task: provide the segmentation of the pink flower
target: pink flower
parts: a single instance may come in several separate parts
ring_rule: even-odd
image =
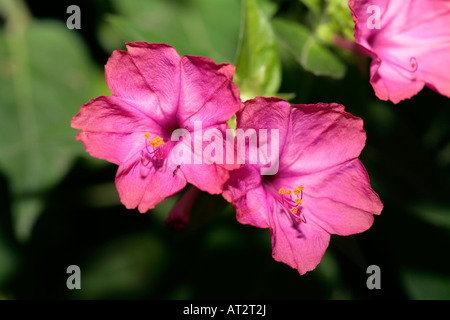
[[[330,234],[347,235],[363,232],[371,226],[374,220],[373,215],[381,212],[382,204],[378,196],[371,188],[368,175],[358,157],[365,144],[366,139],[362,120],[345,112],[342,105],[334,104],[298,105],[290,106],[288,102],[275,98],[256,98],[246,102],[244,108],[237,115],[237,127],[245,131],[252,128],[258,133],[260,129],[279,130],[279,171],[273,175],[260,175],[261,161],[251,165],[248,161],[232,173],[223,193],[224,198],[233,204],[237,213],[237,219],[241,223],[270,229],[273,256],[275,260],[283,262],[296,269],[302,274],[314,269],[320,261],[329,243]],[[273,139],[268,143],[276,143]]]
[[[191,211],[197,198],[200,194],[200,190],[192,185],[187,188],[185,193],[181,195],[181,196],[175,204],[165,221],[165,225],[169,228],[177,230],[181,230],[185,228],[189,223],[190,219]]]
[[[180,57],[172,46],[164,44],[150,44],[143,42],[127,43],[127,51],[117,50],[113,52],[105,67],[106,80],[113,95],[98,97],[83,105],[71,124],[73,128],[83,130],[75,137],[83,142],[86,149],[92,156],[112,162],[119,166],[116,177],[116,184],[122,203],[128,208],[138,208],[142,213],[154,207],[157,203],[181,190],[189,182],[202,190],[215,194],[221,193],[223,184],[229,177],[228,168],[215,164],[200,163],[184,164],[175,163],[170,155],[174,147],[181,142],[170,140],[175,129],[182,129],[195,136],[197,132],[215,128],[221,132],[226,130],[228,121],[241,106],[238,89],[232,81],[234,66],[227,64],[216,64],[209,58],[189,56]],[[197,129],[196,123],[201,123],[201,129]]]
[[[370,81],[378,98],[396,103],[413,96],[419,92],[425,85],[443,95],[450,97],[450,1],[444,0],[411,0],[407,1],[387,0],[350,0],[349,4],[355,23],[355,41],[373,58],[370,69]]]

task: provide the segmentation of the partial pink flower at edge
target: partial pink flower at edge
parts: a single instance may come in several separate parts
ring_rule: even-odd
[[[214,194],[221,194],[223,185],[229,176],[228,167],[215,164],[183,164],[179,166],[171,160],[170,153],[178,142],[170,141],[172,132],[177,129],[184,129],[195,136],[194,123],[200,120],[203,131],[214,128],[224,133],[227,126],[226,122],[240,109],[241,105],[238,89],[232,81],[234,66],[227,64],[216,64],[209,58],[189,56],[180,57],[173,47],[165,44],[151,44],[143,42],[126,43],[127,51],[115,50],[105,66],[106,80],[113,95],[99,97],[86,103],[72,120],[71,124],[73,128],[83,130],[76,135],[77,140],[82,141],[86,149],[92,156],[112,162],[119,166],[116,178],[116,185],[122,202],[128,209],[137,208],[143,213],[152,208],[159,202],[183,189],[188,182],[202,190]]]
[[[246,102],[244,108],[237,115],[237,127],[246,130],[250,128],[272,130],[279,129],[279,171],[274,175],[261,175],[260,171],[261,163],[253,164],[248,163],[233,171],[223,193],[224,198],[236,208],[238,222],[262,228],[269,228],[272,241],[272,253],[275,260],[283,262],[296,269],[302,274],[314,269],[320,261],[328,246],[331,234],[348,235],[359,233],[369,229],[374,220],[373,215],[380,214],[383,206],[377,194],[372,190],[367,172],[358,158],[366,140],[362,120],[345,112],[343,105],[333,104],[301,105],[290,106],[288,102],[274,98],[257,98]]]
[[[405,1],[383,0],[350,0],[349,4],[355,24],[355,40],[373,60],[370,69],[370,82],[373,87],[377,97],[382,100],[389,100],[396,103],[414,96],[426,86],[445,96],[450,97],[450,27],[450,2],[443,0],[415,0]],[[372,5],[380,9],[380,21],[378,29],[372,24],[375,12]]]

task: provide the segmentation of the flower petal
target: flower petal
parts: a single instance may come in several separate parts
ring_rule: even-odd
[[[450,69],[450,30],[448,26],[450,22],[450,2],[442,0],[413,0],[405,2],[382,0],[350,0],[349,3],[355,23],[355,41],[369,52],[373,59],[371,67],[371,83],[378,98],[396,103],[411,97],[419,92],[425,85],[445,96],[450,97],[450,74],[445,71]],[[380,23],[379,28],[370,27],[370,22],[373,14],[369,6],[377,6],[380,11]]]
[[[176,165],[168,160],[164,167],[157,169],[150,163],[144,165],[141,160],[132,159],[119,167],[116,176],[116,186],[122,203],[129,209],[133,209],[137,207],[140,212],[144,213],[153,208],[161,201],[173,195],[184,188],[187,184],[186,179],[182,174],[173,175],[173,171],[176,169]]]
[[[373,215],[379,215],[383,207],[378,195],[371,188],[368,175],[362,163],[357,158],[346,163],[324,171],[299,177],[277,177],[277,184],[283,184],[290,187],[304,184],[302,212],[308,224],[314,225],[316,229],[321,229],[331,234],[338,234],[344,236],[359,233],[367,230],[372,224],[374,220]]]
[[[328,104],[320,103],[313,105],[294,105],[292,110],[289,133],[286,138],[283,148],[279,153],[283,155],[280,160],[280,171],[286,174],[301,175],[308,174],[330,168],[358,157],[365,144],[366,138],[362,120],[344,111],[344,106],[334,103]]]
[[[269,216],[272,205],[272,199],[266,192],[262,184],[260,171],[253,166],[245,165],[238,169],[230,172],[230,178],[227,183],[222,195],[229,202],[233,204],[237,214],[237,219],[240,223],[252,225],[261,228],[269,228]]]
[[[245,143],[245,153],[239,154],[239,150],[236,151],[238,158],[245,158],[241,159],[242,163],[251,164],[256,168],[267,167],[261,160],[260,151],[267,152],[267,155],[271,162],[279,162],[275,155],[271,155],[271,150],[276,150],[280,154],[285,145],[289,124],[291,107],[288,102],[278,98],[267,98],[258,97],[246,101],[241,111],[237,113],[236,140],[238,145],[240,140],[239,135],[243,137],[247,134],[250,136],[258,136],[254,143],[250,143],[250,137]],[[261,132],[266,132],[266,143],[262,142],[260,136]],[[272,141],[272,134],[277,131],[278,140]],[[256,155],[257,161],[253,161],[250,153]]]
[[[134,153],[145,147],[145,142],[144,135],[146,131],[157,133],[161,131],[160,125],[151,118],[143,115],[139,108],[125,102],[119,98],[112,96],[108,97],[102,96],[88,102],[82,106],[78,114],[72,119],[71,124],[72,127],[83,131],[77,134],[76,138],[84,143],[86,149],[92,156],[110,161],[116,164],[120,164],[127,158],[130,153]]]
[[[176,121],[176,112],[178,108],[180,92],[180,64],[181,58],[173,47],[165,44],[151,44],[144,42],[134,42],[132,43],[126,43],[127,51],[122,51],[118,50],[114,51],[105,67],[106,79],[109,87],[114,95],[133,102],[139,106],[143,113],[150,115],[162,123],[166,126],[173,126]]]
[[[394,104],[413,96],[420,92],[424,88],[425,83],[409,76],[404,70],[399,70],[395,67],[385,62],[374,60],[370,66],[371,74],[370,82],[377,97],[382,100],[391,100]]]
[[[213,60],[203,57],[183,56],[181,63],[182,72],[181,75],[181,91],[179,104],[183,106],[178,112],[183,129],[187,125],[190,129],[196,121],[201,121],[204,128],[223,123],[229,120],[240,108],[241,102],[238,89],[232,80],[235,67],[230,64],[216,64]]]
[[[286,101],[274,98],[257,98],[245,102],[245,108],[238,114],[237,127],[243,129],[254,128],[258,133],[260,129],[279,129],[279,148],[280,162],[279,171],[287,174],[302,175],[329,168],[358,157],[365,144],[366,139],[362,120],[344,111],[344,106],[334,103],[328,104],[320,103],[312,105],[295,105],[291,107]]]
[[[319,263],[329,244],[330,236],[328,233],[320,229],[315,229],[312,225],[295,222],[290,214],[286,212],[275,211],[272,215],[270,231],[272,242],[272,254],[274,259],[287,264],[291,267],[298,270],[302,275],[309,271],[313,270]]]

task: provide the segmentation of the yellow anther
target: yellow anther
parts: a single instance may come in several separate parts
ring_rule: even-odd
[[[286,192],[286,195],[291,195],[292,194],[292,190],[288,189]]]
[[[149,132],[145,132],[144,136],[146,140],[147,139],[149,138],[151,134]]]
[[[284,188],[280,188],[279,190],[279,194],[282,195],[286,193],[284,192],[286,192]]]
[[[295,202],[297,205],[301,205],[302,203],[302,199],[298,198],[297,199],[296,197]]]
[[[294,193],[295,195],[299,195],[301,192],[302,191],[304,190],[304,187],[305,186],[302,185],[298,186],[298,187],[294,189]]]
[[[149,143],[153,148],[156,148],[162,145],[164,145],[164,142],[162,138],[158,136],[156,136],[156,137],[150,140]]]
[[[297,208],[293,207],[289,210],[295,215],[295,213],[296,215],[298,211]]]

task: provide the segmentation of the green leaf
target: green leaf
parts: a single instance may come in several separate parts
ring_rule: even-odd
[[[236,134],[237,119],[236,115],[233,115],[231,119],[228,121],[227,122],[228,125],[230,130],[232,131],[233,135],[234,138]]]
[[[323,23],[327,25],[330,30],[333,34],[338,34],[342,35],[349,40],[354,41],[354,22],[348,4],[348,0],[326,0],[325,17]]]
[[[450,205],[445,205],[434,202],[420,202],[415,204],[411,208],[411,212],[422,220],[438,227],[450,229]]]
[[[20,261],[18,255],[7,239],[4,233],[3,229],[0,228],[0,300],[2,300],[1,293],[4,288],[12,278],[15,273],[19,268]]]
[[[11,204],[13,226],[16,237],[21,241],[26,241],[30,236],[32,229],[44,207],[43,199],[39,196],[25,196],[20,195],[16,196],[13,196],[12,206]]]
[[[71,118],[77,113],[81,105],[87,102],[92,96],[93,81],[99,75],[98,70],[94,70],[87,55],[87,50],[75,31],[68,30],[64,24],[54,21],[39,22],[21,18],[13,10],[5,9],[7,29],[0,34],[0,92],[2,99],[0,114],[2,124],[0,128],[0,169],[7,178],[13,199],[12,212],[15,231],[20,240],[26,240],[42,208],[41,197],[43,192],[57,183],[66,173],[76,155],[85,153],[82,145],[75,140],[76,131],[70,127]]]
[[[155,0],[151,1],[145,0],[113,0],[113,5],[117,10],[117,14],[108,16],[99,30],[101,43],[109,52],[122,46],[125,42],[142,41],[153,43],[166,43],[176,48],[179,54],[184,54],[204,56],[212,58],[215,62],[232,62],[239,33],[240,0],[193,0],[179,1]]]
[[[403,282],[410,299],[419,300],[446,300],[450,299],[450,276],[446,274],[441,274],[423,270],[408,268],[403,271],[402,274]]]
[[[329,76],[338,79],[342,78],[345,74],[346,68],[344,64],[329,50],[325,46],[321,45],[312,33],[305,27],[297,23],[281,19],[274,19],[273,26],[282,47],[293,55],[296,60],[305,70],[309,71],[318,76]]]
[[[303,4],[310,10],[314,17],[314,19],[316,23],[319,21],[321,14],[322,9],[321,6],[321,1],[319,0],[298,0]]]
[[[260,6],[260,1],[256,0],[242,0],[242,21],[239,47],[235,63],[236,67],[235,81],[240,90],[242,100],[252,99],[256,96],[272,96],[277,93],[281,83],[281,65],[276,48],[276,43],[275,36],[268,17]]]

